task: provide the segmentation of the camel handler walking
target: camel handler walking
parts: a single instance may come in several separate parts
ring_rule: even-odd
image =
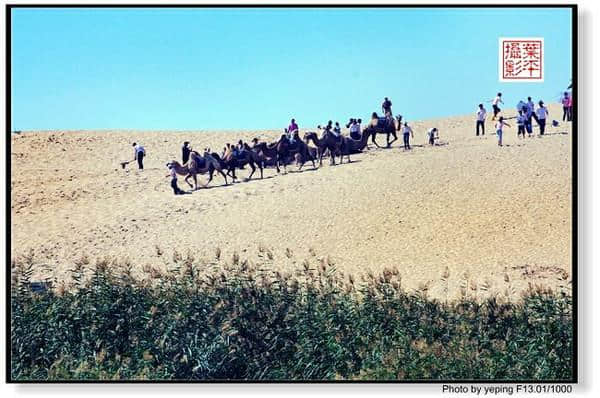
[[[133,146],[134,150],[134,160],[138,160],[137,161],[139,169],[143,169],[143,159],[146,155],[144,147],[134,142],[132,146]]]
[[[166,175],[166,177],[171,177],[171,186],[173,189],[175,195],[185,194],[185,192],[177,187],[177,174],[175,169],[171,163],[167,163],[167,166],[169,170],[169,174]]]

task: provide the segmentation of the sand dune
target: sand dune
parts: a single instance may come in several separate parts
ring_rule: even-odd
[[[374,149],[352,157],[354,163],[331,167],[326,161],[321,169],[277,175],[274,169],[265,170],[265,179],[224,186],[221,176],[216,176],[210,188],[175,197],[170,189],[165,162],[180,158],[181,143],[188,139],[197,150],[208,146],[219,151],[226,143],[257,136],[274,140],[279,131],[214,132],[210,131],[77,131],[25,132],[11,137],[11,257],[16,258],[34,249],[39,267],[36,277],[45,276],[44,265],[59,279],[84,254],[92,260],[106,255],[129,258],[140,276],[145,264],[163,266],[174,250],[212,257],[218,247],[226,259],[234,253],[257,261],[258,247],[268,248],[275,256],[274,266],[289,270],[311,255],[329,256],[341,272],[359,274],[395,266],[401,271],[404,286],[411,289],[428,287],[431,297],[447,297],[440,276],[449,269],[448,296],[457,297],[464,288],[481,297],[495,293],[514,297],[530,283],[571,291],[572,200],[572,137],[570,124],[548,129],[546,137],[518,140],[514,126],[505,132],[505,147],[498,148],[489,119],[485,137],[474,136],[474,117],[470,115],[411,123],[416,134],[412,151],[403,151],[397,141],[390,150]],[[143,143],[148,153],[143,172],[132,166],[123,171],[119,163],[133,157],[131,142]],[[424,146],[426,128],[439,127],[443,146]],[[556,120],[561,115],[558,105],[550,105],[550,113]],[[238,175],[245,177],[250,170],[241,170]],[[180,177],[179,186],[188,190]]]

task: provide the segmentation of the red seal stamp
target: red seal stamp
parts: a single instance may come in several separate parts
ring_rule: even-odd
[[[544,76],[544,42],[543,38],[500,38],[499,43],[499,80],[502,82],[543,82]]]

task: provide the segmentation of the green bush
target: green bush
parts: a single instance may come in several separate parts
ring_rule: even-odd
[[[512,379],[567,380],[571,378],[573,346],[571,296],[532,288],[518,303],[501,302],[495,298],[480,302],[466,297],[450,304],[428,299],[424,293],[409,293],[402,289],[397,270],[385,270],[382,275],[366,277],[360,284],[339,274],[324,261],[314,266],[305,261],[303,270],[284,274],[241,262],[238,256],[227,268],[178,257],[175,268],[169,274],[147,269],[148,279],[133,279],[128,263],[120,267],[126,270],[113,271],[117,264],[102,260],[90,268],[85,260],[72,271],[73,280],[70,285],[34,292],[30,289],[31,261],[13,262],[11,342],[12,378],[16,380],[64,380],[203,379],[307,380],[363,379],[367,380]]]

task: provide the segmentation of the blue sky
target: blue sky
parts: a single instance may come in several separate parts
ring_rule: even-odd
[[[528,95],[552,103],[566,87],[571,77],[571,9],[538,9],[445,9],[441,8],[317,9],[201,9],[134,8],[130,9],[12,9],[12,85],[11,100],[12,130],[53,129],[234,129],[284,128],[294,116],[302,127],[313,127],[330,119],[343,121],[356,116],[365,119],[374,111],[379,111],[383,96],[391,97],[394,113],[402,113],[408,121],[473,112],[478,103],[492,98],[497,91],[502,91],[507,104],[513,105]],[[545,37],[545,83],[499,83],[498,78],[498,38],[502,36],[526,36]]]

